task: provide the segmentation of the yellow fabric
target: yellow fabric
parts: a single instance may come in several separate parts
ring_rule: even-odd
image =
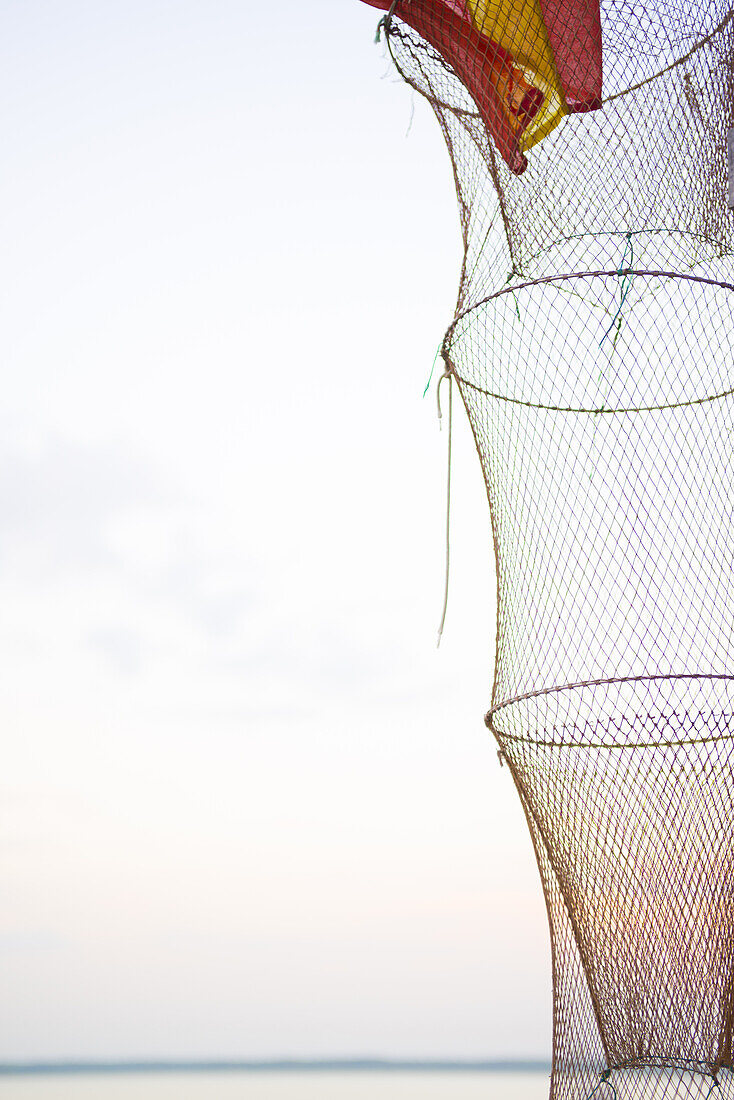
[[[528,82],[540,89],[545,98],[537,114],[529,123],[520,140],[520,148],[527,151],[554,129],[569,112],[556,68],[541,9],[538,0],[466,0],[467,7],[478,30],[511,54]]]

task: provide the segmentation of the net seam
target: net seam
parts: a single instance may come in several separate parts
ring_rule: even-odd
[[[734,682],[734,674],[711,674],[699,673],[677,674],[660,674],[640,675],[629,677],[614,677],[574,682],[540,689],[513,697],[493,706],[485,716],[485,725],[501,739],[547,747],[570,747],[584,749],[598,748],[603,749],[625,749],[655,747],[673,747],[678,745],[701,744],[734,739],[734,734],[719,734],[701,738],[692,738],[679,740],[631,742],[621,745],[604,742],[541,740],[525,736],[500,732],[495,729],[493,718],[501,710],[521,702],[553,694],[589,687],[619,684],[678,680],[701,681],[725,681]]]
[[[635,406],[620,408],[596,407],[598,408],[568,407],[533,402],[507,396],[485,389],[463,377],[454,368],[454,374],[457,380],[461,385],[465,385],[477,392],[494,399],[528,408],[548,411],[594,415],[601,414],[625,414],[658,411],[690,407],[718,400],[734,394],[734,388],[729,389],[712,395],[683,402],[643,406]]]
[[[457,315],[447,331],[444,341],[444,347],[446,347],[456,325],[474,311],[503,295],[513,293],[526,288],[579,278],[616,277],[628,275],[667,278],[712,285],[734,292],[734,284],[697,275],[660,270],[623,268],[610,270],[580,271],[547,276],[505,287],[481,299]]]

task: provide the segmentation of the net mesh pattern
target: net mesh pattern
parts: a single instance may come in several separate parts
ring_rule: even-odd
[[[386,26],[390,50],[401,73],[433,106],[453,161],[465,249],[455,320],[444,338],[443,358],[463,397],[482,462],[492,517],[498,593],[497,652],[489,724],[519,791],[538,858],[550,921],[554,985],[552,1100],[707,1097],[715,1088],[734,1095],[732,1028],[734,1016],[734,671],[732,633],[734,626],[734,278],[732,214],[727,205],[727,132],[732,125],[734,23],[728,4],[709,0],[601,0],[604,86],[601,109],[569,115],[527,154],[527,169],[516,175],[498,153],[475,101],[448,61],[411,24],[408,0],[399,0]]]

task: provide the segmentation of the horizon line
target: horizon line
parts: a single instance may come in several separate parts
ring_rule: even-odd
[[[292,1058],[266,1059],[135,1059],[73,1060],[67,1059],[0,1062],[0,1076],[59,1074],[201,1072],[297,1072],[319,1071],[323,1072],[346,1071],[360,1072],[387,1070],[391,1071],[438,1072],[550,1072],[551,1063],[549,1059],[521,1058],[474,1059],[411,1059],[367,1057],[316,1059]]]

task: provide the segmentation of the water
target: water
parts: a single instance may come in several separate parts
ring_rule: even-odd
[[[547,1100],[549,1080],[547,1073],[369,1071],[365,1072],[231,1072],[98,1074],[94,1073],[6,1077],[0,1078],[0,1100]]]

